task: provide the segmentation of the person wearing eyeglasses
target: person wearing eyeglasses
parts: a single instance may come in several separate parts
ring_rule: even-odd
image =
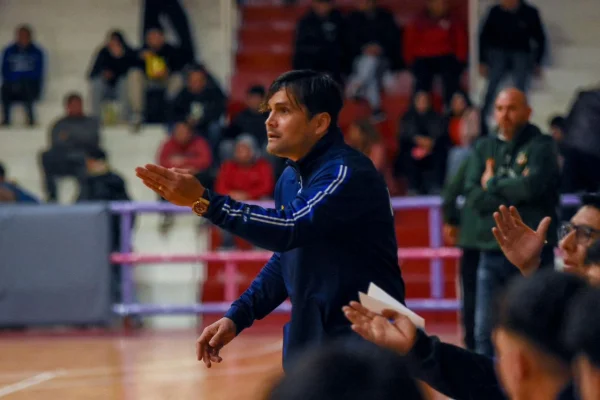
[[[494,214],[496,225],[493,232],[506,258],[525,275],[529,275],[537,271],[540,265],[541,256],[550,224],[550,217],[544,217],[535,231],[524,223],[515,207],[509,207],[502,206]],[[585,275],[586,256],[588,249],[600,236],[600,193],[592,193],[581,196],[581,206],[569,222],[563,222],[558,231],[559,245],[562,255],[565,271],[581,275]]]

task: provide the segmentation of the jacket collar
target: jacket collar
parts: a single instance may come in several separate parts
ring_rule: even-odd
[[[513,139],[509,142],[502,135],[498,129],[497,134],[497,139],[509,143],[513,145],[513,147],[517,147],[522,144],[528,141],[531,137],[535,136],[539,133],[541,133],[538,128],[530,123],[528,123],[521,127],[518,131]]]
[[[320,139],[304,157],[296,162],[288,159],[286,163],[304,176],[310,173],[324,156],[333,146],[338,145],[344,142],[344,139],[341,131],[337,126]]]

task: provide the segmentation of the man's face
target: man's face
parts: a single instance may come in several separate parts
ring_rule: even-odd
[[[188,79],[188,88],[190,92],[195,93],[199,93],[205,88],[206,84],[206,77],[204,73],[200,71],[194,71],[189,74]]]
[[[269,116],[266,121],[267,137],[268,135],[267,151],[271,154],[281,157],[285,157],[295,161],[305,155],[327,130],[328,124],[323,125],[323,120],[318,115],[309,120],[306,110],[291,100],[286,89],[281,89],[272,96],[268,102],[268,107],[270,111]]]
[[[600,210],[590,206],[583,206],[578,211],[571,219],[570,224],[570,229],[565,230],[559,243],[559,247],[562,253],[565,266],[565,271],[581,275],[586,275],[584,265],[587,249],[598,236],[598,232],[600,232]]]
[[[156,30],[151,30],[147,33],[146,38],[147,45],[151,48],[151,49],[156,51],[160,50],[163,46],[165,41],[164,39],[164,35],[160,31]]]
[[[28,46],[31,42],[31,37],[30,32],[26,29],[19,29],[17,33],[17,43],[20,47],[24,47]]]
[[[247,143],[241,142],[236,144],[234,156],[235,160],[239,163],[243,165],[245,164],[249,164],[253,157],[253,152],[251,147]]]
[[[600,399],[600,370],[593,365],[585,355],[579,355],[574,362],[576,374],[577,387],[581,400],[595,400]]]
[[[443,16],[447,13],[448,7],[448,1],[446,0],[428,0],[426,4],[427,8],[431,14],[437,17],[439,17]]]
[[[79,98],[73,98],[68,102],[67,107],[67,114],[70,116],[79,116],[83,115],[83,103],[81,99]]]
[[[415,107],[417,111],[418,112],[422,114],[428,111],[430,107],[430,102],[429,95],[425,92],[420,92],[416,94],[415,99]]]
[[[191,139],[192,138],[192,134],[191,129],[185,124],[181,123],[176,125],[175,130],[174,128],[173,136],[176,142],[182,145],[184,145],[188,143]]]
[[[325,17],[330,14],[331,10],[332,12],[333,7],[332,3],[328,2],[325,2],[317,0],[313,0],[312,4],[312,8],[313,10],[317,15],[321,17]]]
[[[495,120],[501,132],[506,136],[508,140],[511,140],[518,129],[527,123],[531,114],[531,110],[522,95],[515,91],[503,91],[498,96],[496,100],[494,114]]]
[[[562,140],[564,136],[563,132],[561,128],[557,126],[550,126],[550,133],[557,143],[558,142],[562,141]]]
[[[509,10],[513,10],[517,8],[518,7],[521,0],[500,0],[500,5],[504,8]]]
[[[246,104],[249,109],[256,111],[258,111],[263,101],[263,97],[259,94],[251,93],[246,95]]]

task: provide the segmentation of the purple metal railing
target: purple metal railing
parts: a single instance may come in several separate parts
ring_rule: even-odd
[[[122,293],[122,304],[114,304],[113,311],[119,315],[142,314],[176,314],[199,313],[224,313],[230,307],[230,302],[183,305],[166,305],[136,304],[134,297],[134,285],[132,271],[136,259],[131,257],[132,219],[134,213],[160,212],[189,213],[189,208],[174,206],[168,203],[158,202],[113,202],[110,206],[112,212],[121,214],[121,252],[112,256],[112,261],[116,263],[123,260],[121,289]],[[444,299],[444,281],[443,258],[457,258],[460,253],[455,254],[435,255],[431,257],[426,255],[420,258],[431,258],[430,265],[430,283],[431,299],[407,300],[407,306],[416,310],[429,310],[452,311],[458,309],[459,305],[458,300]],[[423,209],[429,209],[429,216],[428,220],[430,240],[430,248],[442,250],[443,242],[441,230],[442,219],[441,210],[441,198],[432,196],[426,197],[416,197],[396,198],[392,199],[392,206],[394,210]],[[579,204],[579,197],[572,195],[564,195],[561,204],[570,206]],[[290,308],[290,303],[284,303],[274,312],[288,312]],[[237,269],[237,261],[228,260],[226,264],[226,269]],[[263,207],[271,207],[273,202],[252,202]],[[232,277],[232,271],[225,275]],[[202,255],[198,255],[198,260],[202,259]],[[139,261],[144,261],[142,256]]]

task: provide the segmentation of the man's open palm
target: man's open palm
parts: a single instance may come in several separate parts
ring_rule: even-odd
[[[352,329],[364,338],[380,346],[393,350],[402,354],[408,353],[414,345],[416,338],[417,328],[408,318],[392,310],[384,310],[380,316],[368,310],[357,302],[351,302],[349,306],[345,306],[343,310],[347,319],[353,324]]]
[[[174,168],[169,169],[161,166],[149,164],[144,167],[140,167],[136,168],[136,174],[143,182],[148,187],[165,199],[175,205],[191,207],[204,193],[205,189],[201,183],[191,174],[186,170]]]
[[[496,224],[492,231],[506,258],[514,265],[521,270],[522,273],[527,274],[538,267],[543,247],[546,241],[547,234],[551,221],[551,217],[545,217],[539,224],[536,231],[527,226],[523,221],[517,210],[513,205],[509,209],[505,206],[500,206],[498,211],[493,214]]]

